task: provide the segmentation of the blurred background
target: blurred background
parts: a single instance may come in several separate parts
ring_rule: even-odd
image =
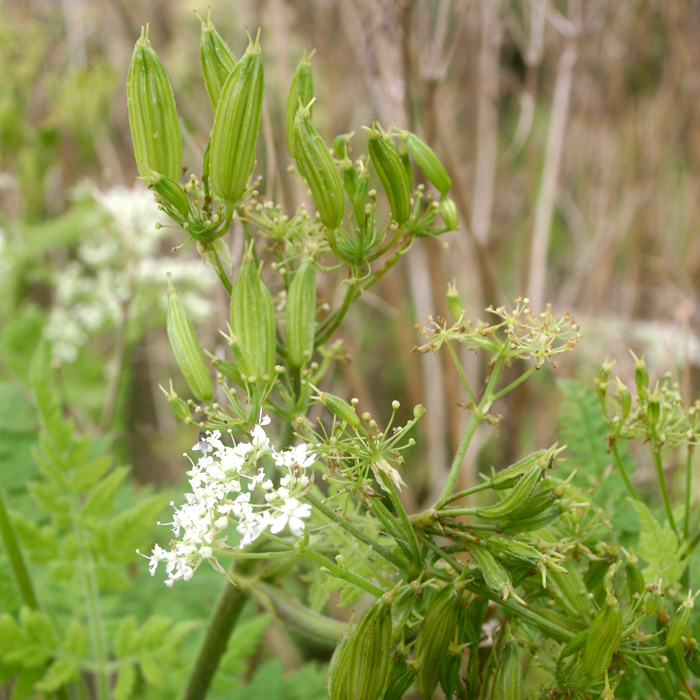
[[[170,269],[185,290],[202,339],[214,341],[225,308],[191,247],[171,252],[182,240],[171,229],[153,229],[157,215],[136,176],[125,102],[125,79],[133,45],[144,22],[172,81],[183,129],[185,163],[197,173],[213,118],[198,65],[199,18],[211,9],[212,19],[237,56],[246,49],[245,28],[261,27],[266,69],[266,104],[258,157],[262,193],[292,209],[307,195],[289,175],[282,116],[288,82],[304,48],[315,49],[316,125],[327,140],[377,119],[413,130],[434,146],[452,176],[461,228],[438,241],[421,242],[350,317],[343,338],[353,359],[334,380],[336,392],[357,397],[373,414],[388,415],[390,399],[400,398],[407,412],[419,401],[427,406],[419,451],[433,467],[417,467],[415,481],[426,498],[457,441],[464,418],[454,373],[444,357],[409,352],[420,339],[413,325],[430,314],[446,315],[445,291],[454,279],[469,317],[483,317],[485,307],[527,295],[534,309],[572,310],[583,330],[584,343],[557,370],[514,393],[500,429],[508,435],[491,458],[499,463],[556,433],[559,394],[549,391],[554,377],[592,378],[604,356],[619,357],[622,379],[632,376],[628,347],[645,353],[653,373],[672,370],[687,391],[699,359],[696,294],[700,269],[700,238],[697,231],[700,184],[700,5],[688,2],[504,0],[353,0],[175,1],[73,0],[0,2],[0,344],[1,370],[16,387],[21,386],[31,348],[42,334],[54,340],[54,356],[70,400],[82,424],[112,431],[140,481],[168,482],[182,473],[172,441],[193,442],[175,424],[156,386],[176,374],[163,332],[164,274]],[[481,358],[463,358],[477,387],[485,373]],[[475,442],[478,453],[494,431]]]
[[[359,399],[361,408],[388,419],[391,400],[399,398],[406,418],[418,402],[428,408],[405,473],[416,509],[439,489],[467,414],[456,405],[465,399],[447,356],[411,353],[421,339],[414,326],[429,314],[447,316],[446,285],[454,280],[469,318],[486,318],[485,309],[527,295],[534,310],[572,311],[582,329],[583,343],[553,371],[544,370],[494,408],[505,416],[497,431],[489,427],[474,440],[464,484],[481,469],[508,464],[527,450],[565,436],[568,412],[585,395],[595,404],[593,381],[605,356],[617,357],[620,377],[632,386],[634,366],[627,349],[646,354],[652,380],[670,370],[689,399],[700,362],[697,297],[700,267],[700,3],[681,0],[258,0],[14,0],[0,0],[0,453],[2,485],[20,506],[38,426],[30,413],[25,414],[28,359],[42,336],[53,340],[53,361],[64,399],[79,427],[106,435],[139,484],[175,484],[183,482],[183,453],[197,440],[196,430],[178,426],[157,386],[180,381],[165,335],[165,273],[171,270],[205,345],[213,346],[228,315],[225,299],[191,245],[174,252],[181,232],[154,226],[160,215],[137,177],[127,119],[125,84],[130,55],[143,23],[150,23],[150,39],[170,75],[182,124],[185,163],[198,174],[213,117],[200,73],[198,17],[208,14],[237,57],[248,46],[244,29],[261,27],[266,79],[264,116],[258,158],[262,194],[292,210],[308,196],[290,173],[282,120],[289,81],[304,49],[315,49],[316,125],[326,140],[377,120],[414,131],[433,146],[450,173],[460,218],[459,230],[436,240],[422,241],[354,308],[341,334],[351,359],[324,388]],[[471,382],[478,388],[487,373],[482,356],[463,357]],[[204,617],[219,582],[215,574],[198,611]],[[323,276],[327,299],[337,291],[341,277]],[[193,613],[191,600],[171,598],[169,606]],[[602,465],[591,481],[608,476],[602,430]],[[241,252],[241,235],[229,235],[234,258]]]

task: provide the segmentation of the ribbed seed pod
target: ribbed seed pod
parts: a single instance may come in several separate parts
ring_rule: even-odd
[[[422,698],[430,698],[438,685],[440,665],[446,654],[449,645],[454,637],[458,622],[461,592],[456,591],[453,585],[446,585],[431,602],[426,611],[424,619],[417,636],[414,654],[417,658],[422,656],[420,668],[416,677],[416,686]]]
[[[340,667],[345,673],[338,672],[338,682],[333,681],[332,688],[338,688],[338,695],[331,695],[331,700],[376,700],[382,696],[389,683],[392,663],[391,641],[392,627],[391,605],[382,597],[363,615],[351,636],[347,665]]]
[[[564,511],[562,507],[565,503],[561,502],[552,505],[537,514],[532,516],[518,515],[499,521],[498,526],[502,532],[510,534],[520,534],[537,530],[541,530],[557,520]]]
[[[182,164],[182,152],[181,137],[173,92],[165,70],[155,51],[151,47],[148,37],[148,25],[142,28],[141,37],[136,43],[131,59],[127,80],[127,102],[130,128],[134,147],[134,153],[139,173],[143,177],[151,177],[151,171],[155,171],[177,182],[180,175]]]
[[[258,33],[254,43],[249,35],[250,43],[244,55],[227,78],[222,88],[211,135],[210,156],[210,180],[214,193],[226,201],[237,202],[243,194],[254,168],[256,148],[261,118],[264,83],[264,71]]]
[[[674,645],[668,647],[665,652],[665,656],[667,657],[669,666],[674,673],[680,678],[683,678],[687,675],[688,669],[684,656],[684,647],[682,642],[679,642]]]
[[[156,192],[161,201],[166,212],[173,220],[179,223],[183,223],[188,220],[189,210],[189,200],[182,186],[177,182],[166,176],[156,172],[152,171],[150,178],[143,178],[145,183]]]
[[[622,614],[617,600],[614,595],[610,592],[604,604],[596,615],[591,625],[583,654],[582,665],[583,671],[590,680],[596,680],[601,677],[611,664],[612,658],[620,643],[622,631]]]
[[[489,486],[494,489],[498,490],[510,488],[515,485],[522,475],[526,473],[534,465],[546,455],[547,450],[541,449],[527,456],[499,472],[489,480]]]
[[[201,348],[197,339],[195,332],[169,276],[168,277],[167,335],[178,365],[190,389],[197,399],[204,401],[211,399],[213,392],[213,384],[206,365]]]
[[[685,661],[687,666],[690,671],[696,678],[700,678],[700,654],[697,647],[694,647],[687,651],[685,655]]]
[[[632,599],[641,597],[644,591],[644,579],[640,570],[636,556],[630,556],[627,561],[626,566],[626,577],[630,598]]]
[[[286,329],[287,357],[291,366],[298,369],[308,363],[313,353],[314,347],[316,307],[316,269],[312,262],[303,262],[295,273],[287,294]]]
[[[489,550],[502,561],[514,566],[522,565],[531,566],[536,566],[542,556],[542,552],[528,544],[512,537],[507,537],[497,534],[489,537],[486,543]]]
[[[507,639],[502,657],[498,665],[494,679],[491,695],[491,700],[522,700],[523,696],[523,687],[521,670],[516,640],[508,633]]]
[[[358,182],[358,174],[356,168],[347,156],[345,159],[341,161],[341,167],[343,171],[343,186],[351,202],[353,201],[357,190]]]
[[[311,122],[310,111],[311,103],[297,110],[294,121],[294,156],[301,175],[304,177],[310,190],[323,224],[330,229],[336,229],[340,224],[344,215],[345,198],[343,184],[331,153]]]
[[[186,423],[191,423],[193,422],[190,409],[186,401],[185,401],[178,396],[174,390],[171,381],[170,384],[170,390],[166,391],[161,385],[160,387],[164,394],[172,411],[176,418]]]
[[[206,22],[202,21],[200,44],[200,57],[205,84],[214,112],[216,112],[223,86],[235,67],[237,62],[233,53],[213,25],[208,17]]]
[[[685,600],[677,610],[675,615],[670,624],[666,639],[667,646],[671,647],[681,642],[682,637],[686,634],[689,627],[693,608],[694,608],[694,598],[690,596]]]
[[[354,196],[352,198],[353,209],[357,223],[360,227],[364,227],[367,219],[367,200],[369,188],[369,172],[365,166],[359,176]]]
[[[450,197],[444,197],[439,204],[439,211],[445,225],[448,230],[456,230],[458,227],[458,215],[456,203]]]
[[[260,276],[256,262],[250,257],[245,257],[233,286],[231,297],[231,328],[235,337],[242,345],[243,350],[257,379],[273,378],[274,374],[276,351],[276,332],[273,301],[270,293]]]
[[[300,103],[304,105],[309,105],[309,111],[311,117],[311,102],[314,97],[314,88],[313,77],[310,62],[315,52],[314,50],[308,56],[305,49],[303,55],[292,77],[287,97],[285,112],[285,126],[288,149],[291,156],[295,158],[294,137],[294,120]]]
[[[432,149],[415,134],[409,133],[405,141],[409,151],[416,163],[430,181],[443,196],[450,190],[452,184],[451,180],[444,167]]]
[[[525,502],[531,495],[538,483],[544,470],[540,464],[535,464],[520,478],[508,495],[501,500],[498,504],[488,507],[477,509],[476,514],[479,518],[493,520],[498,520],[506,517],[516,508]]]
[[[335,649],[330,662],[327,680],[327,684],[330,700],[348,700],[348,696],[347,679],[350,656],[351,636],[347,635],[342,638]]]
[[[448,647],[447,653],[440,664],[438,677],[440,685],[448,700],[451,700],[456,693],[459,697],[464,697],[464,691],[460,676],[460,672],[464,658],[464,648],[468,641],[467,636],[467,611],[468,607],[464,595],[459,602],[456,631]]]
[[[482,573],[486,585],[491,589],[499,593],[502,599],[506,599],[512,587],[512,579],[510,575],[487,548],[481,545],[471,543],[467,546],[467,550],[474,559]]]
[[[401,700],[412,685],[417,674],[417,670],[413,666],[408,664],[404,661],[395,664],[391,674],[390,681],[384,694],[382,700]]]
[[[348,402],[341,398],[324,392],[320,394],[321,402],[338,418],[342,421],[344,421],[354,428],[361,429],[361,422],[360,417],[356,414],[354,409]]]
[[[399,223],[405,223],[409,218],[411,213],[410,190],[410,183],[405,169],[395,145],[391,143],[376,130],[375,126],[371,129],[365,128],[369,137],[369,155],[376,170],[389,203],[393,219]]]

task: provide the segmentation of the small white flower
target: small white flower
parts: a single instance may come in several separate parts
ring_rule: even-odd
[[[296,498],[290,498],[285,500],[284,505],[280,507],[280,513],[274,520],[270,529],[271,533],[275,534],[279,532],[288,524],[291,532],[298,537],[302,535],[305,527],[302,518],[308,518],[312,512],[309,504],[301,504]]]

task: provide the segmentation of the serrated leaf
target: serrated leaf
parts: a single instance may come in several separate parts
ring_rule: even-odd
[[[78,666],[76,660],[72,658],[61,658],[56,660],[51,664],[42,678],[36,685],[36,689],[45,692],[52,692],[57,690],[64,685],[76,678],[78,674]]]
[[[327,678],[327,666],[318,667],[312,663],[308,663],[298,669],[290,676],[286,679],[286,687],[285,700],[326,700],[328,693],[325,683]]]
[[[168,644],[177,648],[189,634],[196,629],[201,626],[202,623],[198,621],[182,621],[175,624],[168,634]]]
[[[115,469],[103,480],[94,487],[89,493],[83,505],[82,514],[85,516],[103,516],[112,509],[112,505],[114,497],[117,491],[130,471],[129,467],[122,466]]]
[[[263,613],[237,625],[231,637],[225,654],[221,663],[222,668],[234,674],[241,673],[245,668],[244,661],[254,654],[264,633],[271,621],[271,616]]]
[[[58,493],[54,485],[42,482],[28,482],[27,487],[42,511],[48,514],[54,514],[66,517],[70,512],[70,505],[66,497]]]
[[[6,382],[0,382],[0,434],[13,433],[35,433],[38,429],[38,418],[35,410],[22,391],[16,387]]]
[[[135,616],[130,615],[122,619],[115,634],[113,645],[114,652],[117,658],[123,658],[136,650],[136,638],[137,622]]]
[[[133,694],[137,678],[136,668],[132,665],[125,664],[120,666],[117,676],[117,680],[113,690],[113,696],[114,700],[129,700]]]
[[[55,528],[48,526],[40,528],[38,524],[30,520],[23,515],[18,513],[12,513],[12,518],[14,526],[23,546],[28,552],[31,558],[37,561],[50,561],[56,559],[60,550],[58,538]]]
[[[44,672],[43,667],[34,667],[24,668],[13,683],[10,700],[23,700],[35,695],[35,684],[42,676]]]
[[[3,614],[0,618],[0,654],[3,654],[28,643],[26,635],[20,628],[14,618],[8,614]]]
[[[637,553],[648,565],[642,572],[645,581],[652,581],[662,578],[664,585],[679,585],[681,577],[685,568],[685,563],[682,559],[680,544],[669,523],[665,522],[663,528],[657,521],[643,502],[629,498],[635,508],[640,522],[640,532]]]
[[[310,608],[316,612],[321,612],[327,603],[329,598],[329,593],[328,589],[324,587],[324,582],[326,575],[318,569],[313,569],[310,576],[311,580],[308,590],[308,600]],[[310,580],[305,577],[305,580]]]
[[[95,572],[98,586],[101,590],[106,591],[121,592],[129,590],[133,587],[133,582],[123,571],[120,567],[107,563],[101,563],[95,567]]]
[[[147,683],[156,687],[163,687],[163,676],[162,669],[156,661],[151,653],[147,652],[141,652],[138,657],[140,669]]]
[[[364,592],[358,587],[348,583],[349,584],[344,585],[339,597],[340,606],[350,606],[362,596]]]
[[[76,569],[76,564],[70,561],[58,560],[50,564],[48,570],[48,575],[51,580],[57,582],[70,582],[74,577]]]
[[[87,630],[85,626],[77,620],[73,620],[70,624],[65,634],[63,641],[63,650],[67,653],[79,658],[83,657],[88,655],[90,647],[89,639]]]
[[[173,622],[167,617],[156,615],[149,617],[139,631],[137,637],[136,643],[138,648],[145,648],[152,649],[157,648],[162,645],[165,637]]]
[[[265,663],[259,667],[250,682],[243,688],[229,696],[231,700],[257,700],[261,698],[265,698],[265,700],[286,700],[285,690],[284,667],[282,661],[278,659],[274,659]]]
[[[95,485],[108,471],[113,463],[112,455],[108,454],[88,462],[75,471],[71,483],[71,491],[74,493],[82,493]]]

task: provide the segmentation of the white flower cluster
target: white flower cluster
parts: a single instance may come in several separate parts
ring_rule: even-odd
[[[254,541],[264,532],[279,533],[286,527],[298,538],[304,533],[305,519],[311,515],[311,507],[299,500],[312,486],[306,470],[316,461],[307,444],[303,443],[280,452],[272,448],[263,427],[269,423],[269,417],[264,417],[251,433],[252,442],[239,442],[231,447],[224,444],[219,431],[203,434],[199,443],[192,448],[203,453],[188,473],[191,492],[185,495],[185,503],[175,510],[171,525],[175,538],[169,551],[156,544],[149,559],[150,574],[154,576],[159,562],[164,562],[167,574],[166,585],[171,586],[178,580],[189,580],[201,562],[206,560],[217,570],[224,572],[215,557],[216,553],[229,549],[224,532],[232,521],[242,536],[239,547],[243,548]],[[271,456],[282,475],[277,488],[258,462],[266,455]]]
[[[170,248],[165,241],[171,236],[167,216],[158,210],[151,192],[142,188],[131,189],[116,187],[102,191],[91,188],[87,202],[94,205],[85,207],[84,229],[75,256],[57,276],[54,303],[45,332],[52,345],[52,354],[57,359],[69,364],[77,359],[80,348],[98,333],[111,328],[120,328],[124,321],[125,303],[130,303],[129,321],[140,325],[143,332],[158,318],[153,315],[154,304],[166,311],[165,281],[167,272],[171,272],[174,282],[183,290],[182,297],[190,315],[195,321],[207,318],[211,312],[211,305],[200,292],[207,292],[214,282],[211,276],[201,274],[201,263],[191,260],[179,260],[164,254]]]

